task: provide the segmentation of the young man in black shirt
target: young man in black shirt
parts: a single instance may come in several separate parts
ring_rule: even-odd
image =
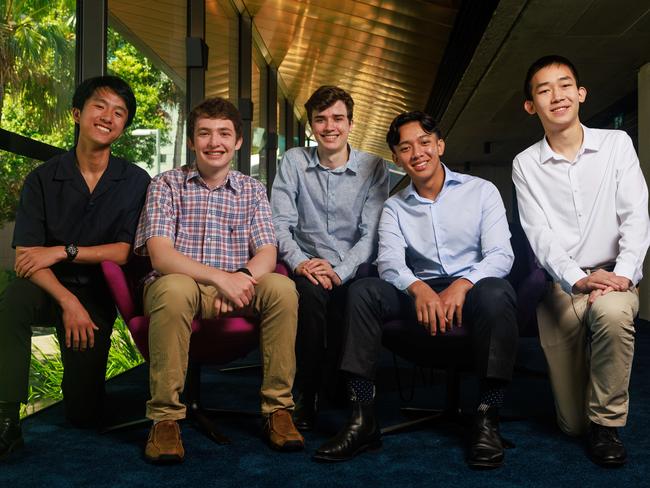
[[[15,270],[18,278],[11,282],[0,299],[0,459],[24,444],[18,416],[20,404],[27,401],[30,360],[31,325],[55,325],[61,346],[64,371],[62,386],[66,416],[72,424],[83,427],[95,425],[101,416],[106,366],[112,328],[116,315],[115,308],[102,276],[99,264],[103,259],[125,264],[129,254],[139,215],[150,178],[144,170],[110,154],[110,147],[132,121],[136,110],[135,98],[129,85],[118,77],[105,76],[84,80],[73,95],[72,117],[79,128],[78,143],[72,150],[49,160],[30,173],[25,181],[17,211],[13,242],[16,251]]]

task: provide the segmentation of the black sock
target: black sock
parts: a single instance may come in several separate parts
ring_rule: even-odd
[[[348,386],[351,401],[360,403],[363,405],[369,405],[373,403],[375,392],[374,382],[361,376],[351,374],[348,378]]]
[[[8,418],[15,422],[19,422],[20,402],[6,402],[0,401],[0,419]]]
[[[503,406],[505,394],[505,390],[508,382],[502,380],[490,379],[483,379],[481,383],[479,403],[477,409],[480,412],[485,413],[488,409],[493,408],[499,409]]]

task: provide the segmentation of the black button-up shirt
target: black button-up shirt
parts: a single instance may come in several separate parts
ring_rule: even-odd
[[[53,246],[73,244],[79,246],[91,246],[121,242],[132,244],[141,209],[143,205],[150,178],[143,169],[122,159],[111,156],[107,167],[91,194],[77,166],[74,149],[51,159],[34,169],[26,178],[18,206],[12,247]],[[61,283],[78,284],[88,284],[102,279],[99,265],[84,265],[60,261],[51,268]]]

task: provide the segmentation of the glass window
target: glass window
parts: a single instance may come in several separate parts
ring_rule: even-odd
[[[293,131],[293,147],[299,147],[300,145],[300,126],[299,122],[294,113],[292,113]]]
[[[37,166],[42,162],[6,151],[0,150],[0,226],[13,221],[20,194],[25,177]],[[8,267],[13,268],[13,250],[12,253],[10,266],[3,262],[3,267]]]
[[[277,111],[278,117],[278,147],[277,151],[278,162],[281,160],[286,150],[286,104],[284,96],[280,93],[278,93]]]
[[[186,114],[184,89],[185,79],[185,56],[184,49],[186,22],[185,4],[180,9],[171,3],[157,4],[155,11],[147,2],[137,3],[113,0],[109,4],[112,15],[107,36],[108,42],[107,71],[124,79],[131,85],[137,100],[136,116],[131,125],[113,146],[113,153],[142,166],[153,176],[163,171],[185,164],[186,154],[185,119]],[[163,20],[157,18],[161,11],[170,17]],[[154,21],[158,27],[154,30],[147,29]]]
[[[0,89],[0,128],[60,147],[70,146],[73,141],[74,130],[70,116],[71,99],[74,87],[75,43],[75,0],[53,0],[49,2],[1,2],[0,15],[4,16],[0,21],[0,66],[2,85]]]
[[[266,184],[268,171],[265,151],[267,136],[267,101],[268,97],[267,82],[267,73],[265,60],[255,48],[253,52],[252,71],[252,93],[253,109],[251,155],[251,175]]]

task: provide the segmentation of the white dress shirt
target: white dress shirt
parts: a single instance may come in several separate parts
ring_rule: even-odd
[[[575,282],[586,276],[584,269],[615,263],[614,272],[631,280],[636,285],[642,277],[642,265],[650,240],[650,229],[648,213],[648,190],[631,139],[624,131],[592,129],[583,126],[583,145],[572,162],[552,150],[545,137],[515,157],[513,164],[513,181],[516,187],[521,223],[538,261],[569,294]]]

